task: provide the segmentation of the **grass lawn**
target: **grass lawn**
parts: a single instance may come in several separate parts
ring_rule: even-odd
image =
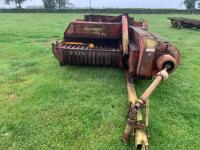
[[[123,71],[119,69],[70,66],[60,67],[57,61],[53,56],[51,49],[51,43],[57,40],[62,40],[63,33],[69,22],[77,18],[81,18],[83,14],[0,14],[0,149],[16,150],[21,149],[79,149],[83,150],[98,149],[112,149],[114,150],[133,149],[133,143],[128,145],[121,145],[120,139],[125,127],[125,115],[127,111],[128,100]],[[144,18],[149,21],[150,31],[157,33],[162,37],[174,43],[180,49],[182,56],[182,60],[181,64],[174,74],[170,76],[169,80],[161,84],[151,98],[150,119],[150,149],[155,150],[197,150],[200,146],[200,54],[200,31],[188,29],[177,30],[170,27],[170,21],[166,19],[169,16],[179,16],[177,15],[135,15],[137,19]],[[152,81],[137,81],[136,88],[139,96]],[[200,16],[190,15],[185,16],[200,19]]]

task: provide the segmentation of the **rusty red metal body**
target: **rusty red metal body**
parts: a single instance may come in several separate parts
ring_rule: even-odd
[[[53,53],[60,63],[60,65],[72,64],[85,65],[103,66],[124,67],[128,72],[130,79],[148,79],[155,75],[164,68],[166,64],[170,64],[169,72],[172,72],[178,65],[180,60],[180,56],[179,52],[176,47],[172,44],[168,42],[162,41],[157,37],[153,34],[147,31],[148,27],[147,21],[144,20],[140,21],[136,21],[131,17],[126,14],[125,15],[115,16],[93,15],[86,15],[83,20],[79,19],[75,21],[70,23],[64,33],[64,40],[59,43],[53,44]],[[88,45],[92,45],[94,47],[89,47]]]

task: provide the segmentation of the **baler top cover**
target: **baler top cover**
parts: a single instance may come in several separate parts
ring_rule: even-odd
[[[65,31],[64,35],[65,39],[69,39],[72,40],[72,38],[84,38],[107,39],[120,39],[122,34],[122,16],[112,16],[94,15],[85,15],[84,20],[78,19],[75,21],[69,24],[68,28]],[[133,18],[128,16],[127,18],[128,20],[128,25],[142,27],[143,29],[147,29],[147,25],[146,21],[136,22]],[[77,39],[74,40],[77,41]]]

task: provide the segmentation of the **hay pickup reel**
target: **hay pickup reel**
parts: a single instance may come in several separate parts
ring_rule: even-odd
[[[148,110],[149,104],[148,99],[153,92],[162,80],[166,80],[168,78],[168,74],[174,71],[180,63],[180,53],[174,45],[166,41],[162,41],[156,36],[148,31],[148,25],[146,20],[136,21],[127,14],[118,16],[90,15],[85,15],[84,20],[79,19],[70,23],[64,33],[64,37],[63,42],[52,44],[52,50],[54,55],[59,62],[61,66],[68,64],[78,65],[101,66],[124,68],[127,85],[129,103],[127,119],[127,124],[121,140],[123,143],[127,143],[131,135],[134,135],[135,139],[135,146],[137,150],[144,149],[144,150],[148,149],[148,138],[147,134],[148,124]],[[150,79],[154,76],[156,76],[155,80],[152,83],[142,95],[140,98],[137,98],[133,82],[135,80]],[[141,111],[145,106],[146,110],[145,125]]]

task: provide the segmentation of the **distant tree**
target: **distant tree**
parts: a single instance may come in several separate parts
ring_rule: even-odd
[[[14,3],[15,4],[17,8],[22,8],[21,4],[22,5],[26,0],[5,0],[3,1],[7,4]]]
[[[184,0],[184,3],[187,9],[195,9],[195,5],[198,0]]]
[[[67,4],[70,5],[74,5],[68,1],[70,0],[43,0],[44,7],[47,9],[53,9],[57,8],[61,9],[65,8]]]
[[[66,6],[66,0],[56,0],[56,4],[57,4],[59,9],[65,8]]]
[[[67,4],[70,5],[72,5],[71,1],[70,3],[69,0],[56,0],[56,3],[59,9],[61,9],[65,8]]]
[[[56,0],[43,0],[43,2],[45,9],[52,9],[56,8]]]

